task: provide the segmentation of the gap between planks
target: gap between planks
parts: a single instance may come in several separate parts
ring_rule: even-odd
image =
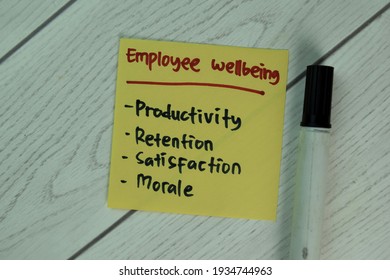
[[[0,64],[1,64],[10,57],[21,48],[36,35],[52,22],[55,19],[60,15],[68,8],[78,0],[71,0],[68,2],[58,10],[45,21],[23,39],[5,54],[0,58]]]

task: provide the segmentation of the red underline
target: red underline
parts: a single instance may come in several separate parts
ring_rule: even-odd
[[[214,83],[210,83],[192,82],[166,82],[146,81],[128,81],[125,83],[130,84],[140,84],[153,85],[174,86],[202,86],[215,87],[226,88],[245,91],[263,95],[266,93],[263,91],[248,88],[231,85]]]

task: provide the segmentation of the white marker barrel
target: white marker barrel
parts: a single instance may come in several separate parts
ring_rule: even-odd
[[[300,133],[296,180],[293,217],[293,221],[290,250],[290,259],[320,259],[320,251],[323,215],[324,209],[324,200],[326,192],[327,182],[328,156],[329,134],[329,129],[302,127]]]

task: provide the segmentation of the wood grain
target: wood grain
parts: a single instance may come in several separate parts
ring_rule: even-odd
[[[333,100],[334,128],[332,132],[330,174],[331,181],[328,192],[327,211],[324,228],[323,252],[324,258],[335,259],[390,259],[390,116],[390,49],[390,31],[387,27],[390,22],[390,12],[387,12],[365,30],[328,60],[330,64],[337,64],[336,89]]]
[[[0,0],[0,36],[1,40],[0,47],[0,58],[4,55],[39,26],[66,3],[66,0],[58,0],[54,1],[48,0],[33,1],[23,0],[12,1],[6,0]]]
[[[22,49],[0,65],[0,159],[0,259],[59,259],[68,258],[125,214],[125,211],[107,209],[106,204],[116,73],[117,54],[119,37],[132,37],[255,47],[266,47],[290,49],[289,81],[303,72],[305,66],[319,59],[383,7],[387,1],[359,1],[320,1],[271,2],[267,1],[199,1],[113,1],[107,2],[77,1],[48,26],[31,39]],[[212,258],[236,259],[285,258],[288,249],[292,188],[295,164],[296,138],[302,99],[302,82],[290,89],[287,97],[282,168],[278,219],[277,223],[229,219],[137,212],[105,238],[83,254],[83,258]],[[341,177],[333,185],[333,193],[344,193],[349,202],[356,189],[347,189],[344,165],[347,159],[356,156],[353,149],[346,149],[346,153],[332,164]],[[337,249],[337,235],[354,244],[348,227],[344,227],[344,235],[339,232],[324,241],[325,257],[344,257]],[[331,217],[350,221],[349,208],[343,208],[339,197],[329,199],[328,204],[339,203],[338,212],[328,212],[326,233],[332,231]],[[359,138],[371,131],[367,125],[364,132],[355,129],[349,134],[357,150],[371,143],[376,146],[385,145],[381,136],[374,142]],[[383,186],[383,173],[370,168],[379,194],[388,199],[388,194]],[[346,106],[346,118],[355,118],[354,125],[361,124],[360,118],[371,111],[348,113],[353,108]],[[360,196],[363,201],[372,196],[367,184]],[[364,52],[370,51],[366,46],[347,44]],[[343,60],[344,55],[339,58],[340,63],[352,65],[351,57]],[[368,177],[360,177],[354,185],[361,186]],[[389,257],[388,252],[383,251],[375,257]],[[377,236],[386,234],[383,226],[377,232]],[[388,17],[382,17],[380,22],[382,29]],[[360,219],[349,224],[358,228]],[[341,133],[352,130],[351,123],[345,123],[349,128]],[[348,87],[349,96],[357,91]],[[369,116],[378,118],[379,110]],[[373,205],[370,213],[378,215]],[[335,109],[346,104],[340,101]],[[384,114],[389,111],[381,104]],[[383,167],[388,164],[382,157]]]

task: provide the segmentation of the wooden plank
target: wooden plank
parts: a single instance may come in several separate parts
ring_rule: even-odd
[[[64,0],[59,0],[55,1],[47,0],[32,1],[24,0],[12,1],[2,0],[0,3],[0,36],[1,40],[0,49],[0,58],[8,52],[52,15],[64,5],[68,1]]]
[[[327,199],[322,258],[328,259],[390,259],[390,191],[389,187],[390,177],[390,99],[388,93],[390,89],[390,82],[387,78],[390,73],[389,41],[390,33],[386,27],[390,19],[389,11],[355,38],[326,60],[324,64],[333,65],[336,71],[334,89],[330,163],[330,180]],[[84,259],[98,258],[121,259],[239,259],[251,258],[256,259],[286,258],[288,253],[289,226],[292,195],[291,190],[293,179],[290,171],[295,169],[294,159],[297,136],[293,130],[299,120],[297,111],[289,106],[286,113],[286,125],[290,130],[286,131],[283,150],[285,163],[283,168],[278,221],[276,224],[261,222],[179,216],[164,215],[138,212],[122,224],[114,231],[80,257]],[[288,105],[298,98],[301,103],[304,89],[304,80],[288,91]]]
[[[78,1],[34,38],[20,51],[0,65],[0,85],[2,89],[0,108],[0,222],[0,258],[68,258],[127,212],[106,208],[106,194],[108,178],[118,42],[119,36],[258,47],[286,48],[290,50],[290,81],[304,70],[304,66],[315,61],[368,19],[385,5],[385,1],[361,1],[358,6],[355,1],[338,1],[318,2],[296,1],[279,5],[266,1],[223,1],[187,2],[173,1],[108,3],[93,6],[91,1]],[[126,234],[121,236],[119,229],[85,254],[86,258],[181,258],[281,258],[286,255],[291,208],[290,197],[294,173],[296,138],[296,126],[301,105],[300,91],[293,95],[289,93],[286,117],[285,134],[285,142],[278,223],[136,212],[123,226]],[[118,249],[119,244],[125,244],[126,248]]]
[[[333,101],[334,127],[331,137],[330,185],[328,190],[327,207],[324,228],[323,253],[324,258],[333,259],[390,259],[390,142],[390,82],[388,78],[390,74],[390,31],[387,27],[390,21],[389,10],[352,41],[341,49],[326,62],[337,65],[336,88]]]

